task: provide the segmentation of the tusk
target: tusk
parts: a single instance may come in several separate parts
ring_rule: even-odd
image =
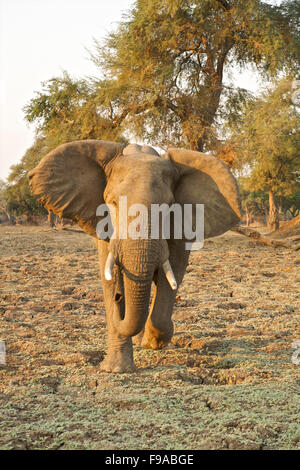
[[[109,281],[112,280],[112,273],[115,262],[113,257],[111,253],[109,253],[107,258],[104,271],[105,279]]]
[[[175,290],[177,289],[177,283],[172,269],[170,264],[169,260],[166,260],[162,265],[164,271],[167,279],[172,289]]]

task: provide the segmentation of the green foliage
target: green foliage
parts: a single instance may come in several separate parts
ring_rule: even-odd
[[[287,211],[289,206],[291,215],[297,213],[294,197],[300,190],[299,171],[300,167],[299,136],[299,113],[292,100],[292,77],[286,77],[274,83],[272,88],[265,90],[260,97],[248,101],[244,106],[242,115],[236,122],[230,124],[231,134],[230,142],[236,153],[240,155],[239,164],[248,166],[248,175],[243,181],[244,189],[249,192],[244,202],[247,211],[250,206],[249,198],[254,198],[256,192],[262,193],[268,192],[269,200],[269,213],[268,224],[270,228],[275,229],[279,227],[278,210],[278,204]]]
[[[89,139],[98,139],[114,141],[124,141],[119,128],[103,113],[99,104],[98,92],[97,87],[93,81],[83,80],[73,80],[65,71],[63,76],[50,79],[42,84],[44,88],[41,92],[36,93],[36,97],[31,100],[24,108],[25,118],[27,122],[36,124],[37,135],[45,137],[49,147],[53,148],[62,143],[78,140]]]
[[[187,146],[200,150],[214,147],[217,139],[217,127],[225,117],[235,113],[245,98],[245,91],[234,87],[226,88],[223,84],[223,74],[234,66],[242,68],[250,64],[267,77],[275,76],[283,68],[295,68],[297,60],[297,1],[284,2],[279,8],[258,0],[209,0],[205,1],[173,0],[137,0],[133,8],[120,24],[116,32],[109,34],[104,43],[96,43],[96,49],[92,57],[104,74],[105,79],[99,82],[101,104],[105,103],[114,121],[142,139],[152,143],[163,145],[173,144]]]
[[[292,194],[285,196],[278,197],[280,209],[284,214],[288,214],[292,216],[293,217],[297,217],[300,213],[300,190],[298,190],[298,191]]]
[[[30,192],[27,179],[22,177],[17,184],[9,185],[6,192],[8,201],[8,211],[16,215],[20,215],[27,214],[25,215],[38,214],[45,214],[46,212],[33,196]]]
[[[1,179],[0,180],[0,211],[2,208],[6,208],[6,201],[5,192],[6,186],[5,182]]]
[[[128,132],[135,137],[151,144],[163,146],[170,145],[185,146],[199,150],[212,150],[231,165],[235,164],[239,154],[232,143],[226,146],[220,144],[220,131],[226,121],[231,127],[238,122],[243,110],[250,109],[253,100],[252,116],[258,111],[258,105],[246,90],[233,86],[224,86],[224,75],[238,67],[253,66],[266,78],[275,77],[282,69],[291,70],[296,69],[299,49],[299,30],[297,22],[299,6],[298,0],[285,1],[278,7],[259,0],[167,0],[136,0],[133,7],[120,23],[116,31],[109,34],[103,44],[96,41],[92,59],[101,69],[101,79],[74,79],[65,71],[61,77],[55,77],[42,84],[43,88],[24,108],[25,120],[36,125],[36,141],[23,157],[21,163],[12,167],[6,194],[9,206],[15,213],[41,211],[40,206],[30,194],[26,175],[48,151],[65,142],[84,139],[100,139],[126,143],[123,132]],[[283,136],[285,160],[294,158],[294,143]],[[284,179],[290,180],[286,164],[280,170],[282,178],[276,181],[287,189]],[[251,164],[252,174],[256,182],[260,180],[255,171],[267,173],[270,168],[263,169]],[[280,158],[275,151],[273,171]],[[261,161],[266,160],[261,150]],[[254,153],[250,147],[247,152]]]
[[[44,138],[37,138],[33,146],[27,150],[20,163],[12,166],[8,179],[8,183],[5,189],[5,196],[7,203],[7,210],[15,215],[28,214],[45,214],[46,212],[44,208],[30,192],[28,180],[28,172],[35,167],[43,156],[48,153],[50,149],[47,145]]]
[[[245,189],[252,191],[263,191],[267,190],[283,196],[291,195],[299,189],[299,181],[298,172],[300,167],[299,136],[299,115],[296,107],[291,100],[292,88],[292,78],[283,78],[270,89],[265,90],[259,98],[249,100],[244,106],[242,116],[231,128],[231,140],[235,148],[236,152],[240,154],[240,163],[249,165],[250,175],[245,181]]]
[[[243,182],[239,178],[239,182],[241,201],[242,209],[246,212],[250,212],[255,215],[265,215],[265,211],[268,199],[268,195],[266,191],[250,191],[244,188]],[[247,181],[246,184],[247,186]]]

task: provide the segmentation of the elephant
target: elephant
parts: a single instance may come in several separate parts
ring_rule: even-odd
[[[204,239],[222,235],[240,221],[240,200],[237,182],[229,169],[223,162],[208,154],[181,148],[170,148],[162,156],[152,147],[133,144],[126,146],[119,143],[96,140],[83,140],[62,144],[41,159],[40,163],[29,173],[30,188],[45,207],[60,216],[73,220],[88,234],[94,237],[98,248],[101,278],[105,305],[108,336],[106,356],[100,365],[100,370],[115,373],[131,372],[136,370],[133,357],[133,344],[146,348],[161,349],[169,343],[173,334],[172,314],[177,290],[181,283],[188,263],[190,251],[187,247],[185,237],[179,238],[174,237],[174,223],[172,218],[170,237],[164,237],[160,232],[158,237],[118,237],[116,228],[113,224],[113,234],[100,238],[96,228],[102,219],[97,213],[97,208],[103,204],[115,208],[116,218],[120,217],[120,196],[126,196],[128,205],[141,204],[149,211],[153,204],[166,204],[168,208],[175,203],[183,207],[186,203],[194,207],[198,204],[204,204]],[[154,290],[151,302],[152,286]],[[192,224],[195,217],[193,211]]]

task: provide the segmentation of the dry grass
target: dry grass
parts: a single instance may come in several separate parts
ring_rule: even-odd
[[[99,364],[105,354],[106,336],[103,296],[98,275],[97,253],[92,239],[77,230],[50,230],[44,227],[1,227],[0,232],[1,279],[0,302],[0,339],[6,342],[8,364],[0,369],[0,449],[300,449],[300,367],[291,363],[291,343],[300,338],[299,304],[300,255],[283,248],[272,248],[256,244],[244,237],[231,233],[206,242],[203,251],[192,253],[186,276],[178,294],[174,315],[175,333],[171,346],[161,351],[150,351],[135,347],[135,360],[140,370],[135,374],[113,375],[99,372]]]

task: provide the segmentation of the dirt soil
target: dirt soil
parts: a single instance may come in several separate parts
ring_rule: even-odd
[[[93,240],[78,230],[51,230],[45,227],[0,227],[0,340],[5,341],[8,362],[0,367],[0,449],[7,449],[300,449],[300,366],[292,363],[292,343],[300,338],[300,254],[286,249],[263,246],[232,232],[206,242],[202,250],[192,253],[184,281],[179,290],[174,314],[175,334],[169,347],[158,352],[134,347],[135,361],[139,369],[136,373],[116,375],[100,372],[99,365],[105,354],[106,343],[105,310],[98,272],[97,255]]]

